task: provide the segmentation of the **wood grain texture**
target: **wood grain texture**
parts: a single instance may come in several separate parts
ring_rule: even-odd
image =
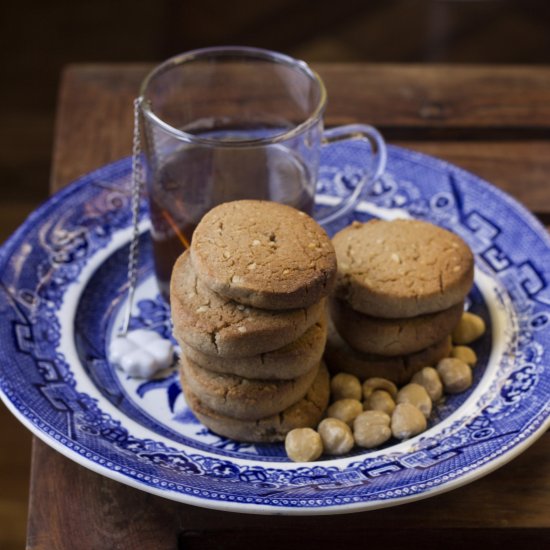
[[[342,124],[355,120],[358,113],[366,116],[369,122],[381,128],[415,128],[417,137],[422,137],[422,128],[443,129],[448,136],[458,129],[467,129],[470,135],[475,136],[475,132],[488,128],[520,131],[531,128],[539,128],[547,130],[550,126],[550,106],[547,100],[550,89],[550,68],[471,66],[409,65],[320,64],[316,66],[326,82],[332,116],[331,123]]]
[[[179,528],[177,515],[173,513],[174,503],[129,488],[85,469],[52,450],[37,439],[33,441],[31,493],[29,507],[29,526],[27,547],[46,550],[55,549],[95,548],[99,549],[138,548],[157,548],[161,550],[174,548]]]
[[[24,533],[27,514],[27,504],[30,473],[30,455],[32,435],[29,431],[25,430],[7,408],[0,401],[0,422],[2,438],[2,444],[0,448],[0,549],[5,550],[13,550],[21,548],[20,533]]]
[[[550,535],[550,436],[546,434],[514,461],[476,482],[440,496],[398,507],[344,516],[314,517],[255,516],[211,511],[164,500],[107,479],[71,462],[36,439],[34,443],[27,548],[236,548],[262,538],[270,549],[277,547],[277,542],[293,540],[292,548],[314,540],[319,548],[337,548],[336,540],[350,544],[360,539],[392,549],[414,542],[429,548],[459,548],[482,541],[486,550],[523,540],[532,548],[543,548]],[[445,158],[486,178],[547,216],[550,212],[550,199],[547,186],[549,162],[550,132],[550,69],[439,67],[344,65],[317,64],[331,95],[326,120],[328,125],[367,121],[388,130],[396,143]],[[59,101],[51,190],[56,190],[83,173],[131,153],[132,101],[148,66],[72,66],[65,71]],[[444,139],[432,139],[435,128]]]
[[[550,163],[550,69],[418,66],[373,66],[353,64],[315,64],[316,68],[325,81],[329,95],[325,126],[362,122],[376,125],[386,134],[393,136],[390,142],[440,157],[477,174],[505,190],[530,208],[539,211],[550,210],[550,194],[546,190]],[[90,170],[130,154],[132,130],[132,99],[137,96],[140,82],[151,66],[144,64],[118,66],[111,64],[68,67],[64,73],[60,92],[51,183],[52,189],[56,189]],[[426,105],[433,101],[445,106],[440,117],[426,112]],[[468,139],[449,139],[461,128],[471,133]],[[433,140],[433,130],[450,133],[443,139]],[[529,130],[536,129],[536,139],[521,139]],[[477,107],[465,108],[464,103],[476,102]],[[498,139],[486,139],[489,132],[494,132]],[[548,139],[540,139],[543,133]]]

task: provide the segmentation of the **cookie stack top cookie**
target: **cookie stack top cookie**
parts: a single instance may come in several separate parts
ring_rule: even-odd
[[[455,234],[429,223],[417,220],[396,220],[390,221],[373,220],[366,223],[355,222],[335,235],[333,240],[338,262],[338,273],[335,295],[346,301],[354,310],[372,316],[383,318],[407,318],[445,310],[461,302],[470,290],[473,282],[473,255],[466,243]]]
[[[267,201],[242,200],[226,203],[216,207],[204,216],[194,233],[190,251],[193,267],[210,289],[237,302],[259,308],[276,310],[308,307],[330,293],[336,272],[336,260],[332,243],[322,228],[309,216],[289,206]]]

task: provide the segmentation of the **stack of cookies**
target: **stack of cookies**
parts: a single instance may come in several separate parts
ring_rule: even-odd
[[[373,220],[366,223],[355,222],[335,235],[333,240],[338,262],[338,273],[334,296],[331,300],[330,311],[333,325],[330,327],[326,353],[327,362],[332,371],[354,374],[362,379],[379,376],[389,379],[398,384],[407,383],[414,374],[426,365],[433,365],[451,353],[450,335],[461,319],[465,298],[473,284],[473,255],[466,243],[457,235],[429,223],[416,220],[399,220],[389,221]]]
[[[172,273],[170,294],[174,335],[182,347],[180,376],[187,403],[199,420],[214,432],[237,440],[254,442],[283,440],[287,432],[298,427],[316,426],[322,417],[329,399],[329,380],[327,371],[321,360],[326,340],[326,297],[332,290],[336,275],[336,257],[330,239],[318,224],[306,214],[287,206],[268,201],[235,201],[220,205],[204,216],[194,233],[191,247],[177,260]]]

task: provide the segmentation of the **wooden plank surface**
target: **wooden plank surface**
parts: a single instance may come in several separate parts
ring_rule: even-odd
[[[27,519],[28,497],[29,460],[22,460],[21,457],[30,457],[31,447],[31,440],[30,433],[23,429],[19,422],[0,401],[0,425],[2,429],[2,447],[0,451],[0,516],[2,520],[0,524],[0,546],[1,550],[21,547],[20,533],[24,533]]]
[[[380,66],[317,64],[316,68],[326,83],[329,99],[325,123],[329,126],[358,122],[370,123],[380,127],[390,142],[441,157],[477,174],[507,191],[531,209],[550,212],[550,193],[546,192],[550,161],[550,69],[472,67]],[[151,65],[89,65],[67,68],[61,87],[51,183],[53,190],[83,174],[106,163],[130,154],[132,130],[132,99],[136,97],[141,80]],[[445,113],[440,117],[426,116],[425,106],[435,100]],[[449,139],[460,127],[468,129],[469,138]],[[473,110],[457,106],[461,93],[465,95]],[[433,131],[450,131],[444,139],[433,140]],[[495,80],[500,83],[499,92],[490,104]],[[432,82],[440,82],[439,88],[431,89]],[[498,139],[487,139],[493,132]],[[484,95],[484,100],[469,98]],[[534,137],[529,134],[534,127],[536,131]]]
[[[340,64],[336,65],[318,65],[319,73],[325,78],[334,123],[342,124],[355,120],[358,113],[366,114],[370,123],[382,129],[414,129],[417,138],[439,129],[441,135],[451,138],[462,130],[466,136],[486,135],[498,129],[498,138],[512,137],[540,129],[547,137],[550,124],[550,106],[547,99],[550,88],[550,70],[542,68],[516,67],[421,65],[371,65]]]
[[[544,548],[550,537],[550,436],[546,434],[516,460],[479,481],[443,495],[398,507],[345,516],[309,517],[257,516],[217,512],[175,503],[124,486],[78,466],[35,439],[34,443],[27,547],[35,549],[64,548],[240,548],[262,538],[264,548],[275,548],[291,536],[295,547],[313,541],[320,548],[356,544],[358,539],[392,548],[421,544],[427,548],[456,548],[482,541],[485,549],[512,547],[521,540],[532,548]],[[361,121],[373,123],[393,133],[392,141],[448,159],[491,180],[545,215],[550,213],[550,199],[547,185],[550,139],[550,69],[515,69],[317,65],[330,93],[327,125]],[[65,72],[59,103],[52,183],[52,191],[91,169],[131,153],[132,99],[148,66],[93,66],[74,66]],[[439,104],[437,117],[425,106]],[[450,138],[457,128],[463,128],[458,140]],[[445,139],[433,140],[434,127]]]

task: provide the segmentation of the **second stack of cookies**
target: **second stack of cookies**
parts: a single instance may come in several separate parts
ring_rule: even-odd
[[[326,233],[308,216],[290,207],[266,201],[237,201],[217,206],[205,216],[195,231],[191,248],[177,260],[171,282],[171,303],[174,334],[182,348],[181,379],[187,403],[202,423],[218,434],[244,441],[281,441],[290,429],[317,425],[327,404],[329,389],[328,374],[321,361],[326,339],[326,297],[332,289],[336,273],[336,260],[333,247]]]
[[[390,221],[373,220],[366,223],[355,222],[335,235],[333,240],[338,260],[338,280],[330,308],[333,325],[327,346],[327,360],[334,371],[348,372],[364,379],[373,376],[383,376],[397,383],[405,383],[424,366],[436,363],[451,352],[450,335],[462,316],[465,298],[473,284],[473,256],[468,246],[460,237],[440,227],[419,220],[398,220]]]

